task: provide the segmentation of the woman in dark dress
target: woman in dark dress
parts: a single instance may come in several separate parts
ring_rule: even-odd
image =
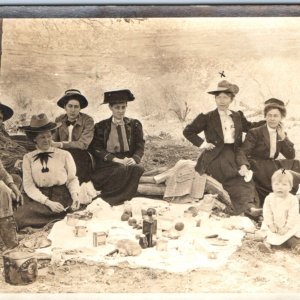
[[[253,181],[249,178],[242,176],[236,163],[236,150],[242,145],[242,133],[247,131],[252,127],[262,124],[261,122],[255,123],[251,123],[246,119],[241,111],[236,112],[228,109],[235,96],[239,90],[238,86],[223,79],[218,85],[217,89],[207,93],[214,95],[217,107],[217,109],[204,114],[200,113],[191,124],[187,125],[183,132],[184,136],[192,143],[198,147],[204,148],[204,151],[198,159],[195,169],[201,175],[205,173],[213,177],[221,183],[230,196],[234,209],[234,214],[246,213],[255,215],[257,211],[256,207],[258,202],[258,196]],[[206,142],[197,135],[204,131]]]
[[[237,154],[237,162],[241,169],[241,173],[250,169],[253,171],[253,177],[261,201],[261,205],[263,205],[265,197],[272,191],[271,178],[274,172],[281,168],[291,170],[294,179],[293,186],[291,193],[295,194],[298,189],[300,181],[300,161],[295,159],[295,152],[294,145],[289,139],[283,125],[282,121],[286,114],[286,110],[284,102],[275,98],[271,98],[265,102],[264,114],[266,120],[266,124],[256,128],[251,129],[247,134],[244,142]],[[277,159],[280,153],[286,158],[284,159]]]
[[[138,186],[139,180],[144,170],[139,164],[144,153],[144,142],[142,124],[136,119],[132,119],[125,117],[127,103],[135,99],[130,90],[119,90],[104,93],[104,100],[103,104],[108,104],[112,114],[110,118],[101,121],[95,125],[94,136],[90,149],[96,161],[96,168],[91,177],[91,180],[94,185],[95,189],[101,191],[101,197],[111,205],[115,205],[122,204],[124,201],[129,200],[135,195]]]

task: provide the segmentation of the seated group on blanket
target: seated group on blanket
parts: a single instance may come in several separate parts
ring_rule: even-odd
[[[142,125],[138,120],[125,117],[127,103],[136,99],[129,90],[112,91],[104,93],[104,100],[102,104],[108,104],[112,113],[111,117],[94,125],[93,118],[80,111],[89,105],[87,99],[76,89],[66,91],[64,96],[56,103],[66,112],[52,123],[44,113],[32,116],[30,125],[21,128],[35,145],[37,149],[24,155],[22,168],[24,193],[22,195],[7,173],[1,177],[0,192],[6,194],[7,201],[0,201],[0,235],[8,248],[16,243],[15,233],[11,235],[12,243],[5,241],[5,233],[28,226],[41,227],[52,221],[62,219],[69,209],[77,210],[80,203],[79,196],[80,183],[91,181],[96,190],[101,191],[101,198],[112,205],[118,205],[133,198],[136,193],[139,181],[144,170],[140,164],[144,151],[144,142]],[[228,109],[239,90],[238,86],[223,79],[218,85],[216,89],[207,93],[214,95],[217,108],[205,114],[201,113],[183,131],[184,136],[196,146],[202,148],[195,169],[200,175],[206,173],[221,183],[230,196],[234,209],[234,214],[239,215],[244,213],[250,216],[260,215],[262,206],[264,219],[273,218],[273,223],[265,222],[266,226],[273,234],[289,236],[284,242],[292,238],[291,232],[295,232],[289,213],[290,202],[295,202],[293,208],[298,210],[296,219],[299,218],[299,203],[286,198],[297,199],[289,193],[296,194],[300,181],[300,168],[299,161],[295,159],[294,145],[288,138],[281,121],[287,115],[284,102],[273,97],[265,102],[264,112],[265,120],[257,122],[249,122],[241,111],[233,111]],[[275,191],[274,182],[279,180],[286,181],[288,175],[288,195]],[[281,212],[285,206],[285,215],[278,217],[280,222],[274,217],[278,209],[276,201],[267,201],[268,197],[282,199]],[[7,106],[1,105],[0,109],[3,119],[7,120]],[[299,244],[296,236],[293,241],[293,248]],[[199,137],[200,132],[204,132],[206,141]],[[280,153],[287,158],[276,160]],[[243,131],[247,133],[244,143],[242,139]],[[22,204],[17,206],[13,212],[13,203]],[[265,209],[266,203],[273,208]],[[283,175],[274,177],[279,172]]]

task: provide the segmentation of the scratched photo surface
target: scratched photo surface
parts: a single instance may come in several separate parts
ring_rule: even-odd
[[[219,81],[225,79],[239,86],[239,92],[231,105],[232,110],[242,110],[249,120],[257,121],[263,119],[263,102],[272,97],[283,100],[287,107],[287,117],[283,120],[288,134],[295,145],[296,159],[300,159],[300,98],[300,18],[202,18],[60,19],[2,19],[0,101],[14,109],[14,116],[5,123],[8,133],[16,134],[18,126],[28,124],[32,115],[45,112],[52,121],[63,111],[55,104],[66,89],[79,89],[89,101],[89,106],[82,111],[93,117],[96,122],[109,117],[111,111],[103,104],[103,92],[120,89],[130,89],[136,98],[127,108],[127,116],[141,120],[146,142],[145,155],[142,162],[146,170],[162,167],[171,167],[181,159],[196,160],[200,150],[183,137],[182,131],[197,115],[215,109],[215,99],[207,91],[214,89]],[[257,245],[250,240],[244,240],[243,245],[232,254],[224,266],[214,269],[201,268],[192,272],[172,273],[156,269],[139,268],[133,269],[124,264],[118,267],[107,267],[93,263],[65,264],[54,270],[41,268],[36,282],[25,286],[8,285],[0,275],[0,293],[63,293],[67,292],[84,293],[199,293],[203,292],[224,293],[271,293],[300,292],[299,269],[299,255],[283,248],[270,255],[259,252]],[[0,270],[4,270],[2,260]]]

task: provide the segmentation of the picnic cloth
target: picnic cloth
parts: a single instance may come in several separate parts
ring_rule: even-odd
[[[201,268],[219,268],[225,264],[229,256],[236,251],[237,247],[241,245],[245,232],[254,232],[255,227],[251,220],[246,217],[237,217],[223,218],[210,216],[209,212],[203,211],[196,217],[184,217],[183,213],[192,204],[175,204],[164,201],[138,197],[130,201],[133,215],[137,220],[141,220],[141,209],[155,208],[157,213],[158,227],[158,237],[167,232],[174,232],[179,235],[178,239],[168,239],[167,251],[157,251],[156,247],[143,249],[141,255],[123,257],[119,256],[107,257],[104,256],[115,249],[118,241],[122,239],[137,241],[136,234],[142,232],[132,228],[127,222],[120,220],[124,207],[123,205],[111,207],[101,199],[94,200],[86,209],[93,212],[93,218],[88,221],[79,220],[88,230],[86,237],[75,237],[73,232],[74,227],[67,225],[65,220],[55,223],[48,237],[53,242],[50,247],[36,250],[42,253],[58,256],[63,261],[68,259],[83,260],[105,263],[110,266],[115,266],[125,263],[132,268],[145,267],[165,270],[171,272],[183,272]],[[105,246],[93,247],[93,231],[105,231],[108,235]],[[184,229],[179,232],[175,231],[174,224],[179,221],[184,222]],[[201,226],[196,228],[196,222],[201,219]],[[205,238],[210,235],[212,238]]]

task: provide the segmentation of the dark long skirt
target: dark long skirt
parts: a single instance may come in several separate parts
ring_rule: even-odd
[[[293,187],[291,193],[296,195],[300,182],[300,161],[291,159],[280,159],[278,160],[271,159],[267,160],[250,160],[251,168],[254,173],[253,178],[256,185],[257,191],[259,195],[261,207],[263,205],[265,197],[269,194],[272,190],[271,178],[274,172],[281,168],[283,169],[290,170],[293,176]]]
[[[50,222],[55,220],[59,220],[64,218],[67,212],[58,213],[52,212],[50,208],[47,206],[31,199],[24,192],[24,205],[19,207],[16,212],[15,210],[14,216],[19,230],[28,226],[33,227],[39,228],[44,226]],[[47,188],[40,188],[40,191],[50,199],[50,200],[61,203],[64,207],[71,206],[73,201],[69,192],[65,184],[60,186],[55,186]]]
[[[238,167],[236,163],[234,150],[232,145],[227,144],[219,155],[210,164],[206,172],[206,173],[214,178],[220,182],[229,195],[234,208],[234,214],[238,215],[246,211],[252,207],[257,207],[259,202],[257,192],[253,180],[249,182],[245,182],[243,177],[238,173]]]
[[[144,172],[144,168],[142,166],[138,165],[125,166],[117,163],[111,162],[103,162],[100,167],[99,165],[91,176],[91,180],[96,190],[101,190],[101,198],[107,202],[111,205],[118,205],[123,203],[124,201],[132,199],[136,194],[140,178]]]
[[[70,152],[75,162],[77,171],[76,175],[78,178],[80,184],[84,182],[88,182],[91,178],[90,177],[93,170],[93,165],[92,158],[88,151],[79,149],[67,149],[68,152]]]

